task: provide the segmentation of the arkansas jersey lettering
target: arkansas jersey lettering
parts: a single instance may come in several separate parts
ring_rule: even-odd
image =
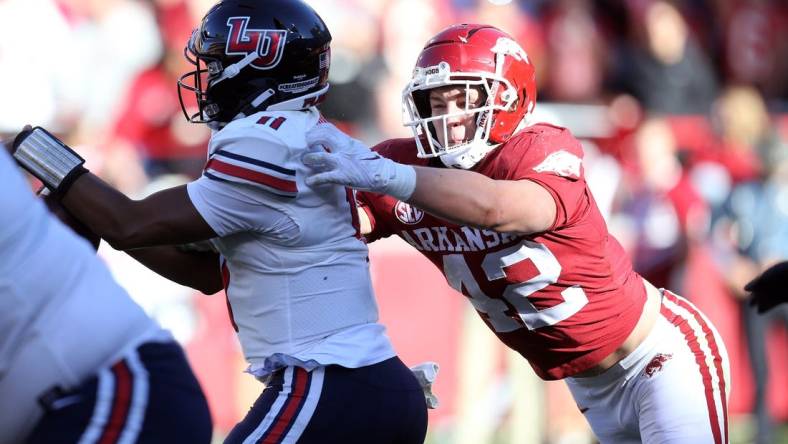
[[[515,240],[517,236],[507,233],[499,233],[492,230],[472,228],[465,226],[453,228],[442,226],[436,226],[404,230],[399,232],[400,237],[418,250],[423,251],[448,252],[475,252],[497,247]],[[423,211],[413,208],[419,212],[418,220],[409,219],[409,221],[404,220],[397,215],[404,224],[415,224],[420,222],[424,215]]]
[[[226,49],[226,55],[246,55],[255,52],[260,56],[250,64],[256,69],[265,70],[276,67],[281,60],[286,42],[287,30],[263,30],[247,29],[249,17],[229,17],[226,24],[230,29],[230,34],[227,40]]]

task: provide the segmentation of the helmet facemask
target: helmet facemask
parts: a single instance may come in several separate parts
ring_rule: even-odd
[[[506,33],[490,25],[458,24],[446,28],[428,41],[419,56],[411,79],[402,94],[404,125],[412,129],[417,143],[419,158],[439,157],[446,166],[466,169],[473,168],[484,156],[528,124],[528,118],[536,104],[536,86],[533,66],[524,50]],[[476,125],[472,138],[446,146],[440,143],[441,139],[448,140],[446,130],[449,119],[453,119],[453,128],[457,129],[458,116],[433,116],[429,101],[425,100],[433,89],[447,86],[467,91],[475,88],[482,92],[485,100],[462,110],[466,131],[470,129],[469,116]],[[437,131],[444,131],[439,139]]]
[[[492,73],[478,72],[474,73],[452,72],[448,63],[442,62],[436,66],[424,68],[416,68],[412,79],[403,92],[404,124],[413,131],[417,143],[418,157],[425,158],[439,157],[446,166],[467,169],[471,168],[489,152],[498,146],[490,141],[490,135],[496,112],[508,111],[517,105],[517,95],[512,86],[506,79]],[[435,116],[431,115],[429,100],[430,90],[454,86],[465,92],[465,105],[462,111]],[[450,120],[474,115],[475,129],[473,136],[459,142],[449,143]],[[475,107],[470,99],[471,89],[478,89],[481,95]],[[442,144],[438,135],[439,130],[447,143]]]
[[[212,122],[219,111],[218,105],[209,101],[208,94],[208,90],[212,80],[217,78],[222,71],[221,62],[203,58],[193,51],[192,41],[184,48],[184,57],[196,68],[184,74],[178,79],[178,93],[182,111],[186,119],[192,123],[207,123]],[[194,94],[197,106],[197,111],[190,110],[184,102],[183,92],[184,90]]]
[[[188,72],[180,77],[178,81],[179,97],[183,113],[188,121],[192,123],[210,123],[219,121],[222,108],[212,95],[216,96],[217,84],[237,76],[242,70],[255,61],[258,57],[257,53],[251,52],[238,61],[225,67],[220,60],[200,55],[195,48],[195,39],[199,30],[195,30],[189,42],[184,50],[184,56],[191,64],[195,66],[195,70]],[[182,93],[183,89],[195,94],[198,110],[190,114],[184,102]],[[272,90],[266,90],[254,99],[258,104],[274,94]],[[230,121],[234,116],[224,116],[224,120]],[[234,88],[231,86],[226,86],[225,90]]]

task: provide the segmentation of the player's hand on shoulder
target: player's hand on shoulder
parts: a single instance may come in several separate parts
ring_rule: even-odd
[[[326,123],[315,126],[306,133],[306,141],[308,149],[301,159],[305,166],[309,168],[311,173],[306,179],[306,183],[313,187],[333,184],[371,190],[373,177],[376,173],[370,169],[373,166],[361,161],[367,153],[370,160],[380,156],[373,153],[361,143],[338,130],[335,126]]]
[[[12,156],[16,150],[16,142],[20,137],[24,137],[32,131],[32,127],[29,125],[25,125],[21,131],[15,134],[11,134],[4,137],[0,141],[1,148],[5,150],[8,154]],[[30,173],[23,167],[19,164],[19,169],[23,174],[27,180],[30,189],[36,193],[39,193],[43,188],[43,183]]]
[[[356,161],[366,158],[376,158],[380,157],[364,144],[348,135],[329,123],[321,123],[308,131],[306,135],[306,141],[309,152],[301,159],[307,166],[317,171],[326,171],[337,166],[339,161],[334,159],[343,158],[352,161]]]
[[[346,186],[361,190],[391,195],[401,200],[407,200],[415,190],[416,174],[413,167],[397,163],[374,152],[365,144],[345,134],[331,124],[320,124],[308,131],[306,137],[308,151],[302,158],[302,162],[312,171],[306,179],[306,184],[313,187],[329,184]]]
[[[7,135],[0,139],[0,143],[7,152],[12,155],[16,149],[16,141],[25,136],[32,130],[32,125],[25,125],[22,130],[15,134],[9,133],[13,135]]]
[[[751,293],[750,304],[756,306],[759,313],[764,313],[779,304],[788,301],[788,294],[785,289],[788,288],[788,261],[783,261],[772,266],[747,284],[744,289]]]
[[[36,191],[51,213],[78,235],[88,241],[92,246],[97,251],[101,238],[93,232],[81,222],[75,218],[59,203],[58,199],[45,188],[42,182],[28,172],[27,176],[31,189]],[[9,154],[13,155],[18,147],[20,142],[26,138],[33,130],[32,125],[25,125],[21,131],[14,136],[0,142]],[[23,166],[21,170],[27,170]]]
[[[27,124],[20,131],[15,134],[11,133],[0,141],[8,153],[13,155],[16,150],[18,146],[19,141],[23,139],[32,132],[33,128],[31,125]]]
[[[0,145],[2,145],[2,149],[6,151],[9,155],[13,155],[13,139],[11,138],[7,138],[3,137],[5,138],[0,139]]]

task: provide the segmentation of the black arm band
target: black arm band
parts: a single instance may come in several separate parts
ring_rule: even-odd
[[[76,180],[84,174],[89,173],[89,170],[84,167],[83,165],[79,165],[70,171],[63,179],[58,187],[53,192],[53,197],[58,200],[61,200],[65,195]]]

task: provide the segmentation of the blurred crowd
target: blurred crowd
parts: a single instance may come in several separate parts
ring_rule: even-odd
[[[537,68],[538,102],[534,118],[569,127],[585,143],[587,177],[612,230],[630,253],[637,270],[657,286],[667,287],[694,300],[712,317],[716,307],[735,307],[735,318],[721,329],[732,353],[744,360],[740,375],[752,374],[752,397],[740,403],[754,415],[758,442],[772,442],[775,419],[788,420],[787,402],[770,401],[766,386],[771,376],[769,360],[779,356],[786,371],[786,352],[772,347],[772,321],[788,321],[786,307],[762,318],[744,302],[743,285],[774,261],[788,258],[788,3],[778,0],[514,0],[310,0],[332,31],[331,91],[321,110],[325,116],[367,143],[410,134],[401,124],[401,92],[425,40],[450,23],[463,22],[490,23],[510,33],[523,45]],[[26,123],[44,126],[58,133],[88,159],[88,167],[131,196],[147,194],[163,185],[186,181],[200,174],[210,133],[204,126],[188,124],[182,114],[175,81],[190,68],[183,56],[184,43],[213,0],[0,0],[0,134],[14,134]],[[174,303],[160,312],[185,340],[199,333],[189,293],[170,288]],[[126,285],[140,287],[140,272],[131,272]],[[136,292],[143,300],[163,291],[144,288]],[[160,301],[148,304],[154,312]]]

